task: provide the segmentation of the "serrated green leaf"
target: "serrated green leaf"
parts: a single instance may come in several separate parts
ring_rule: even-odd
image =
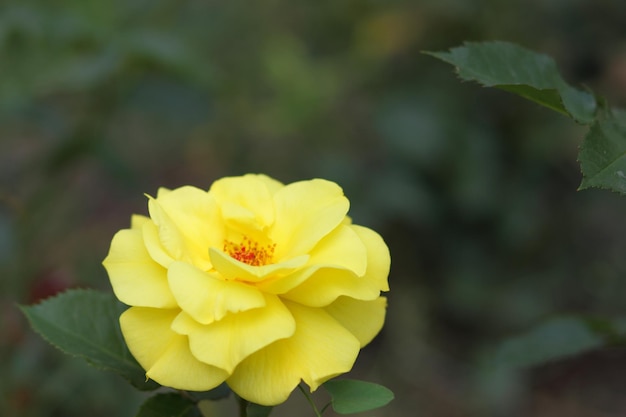
[[[144,390],[156,389],[160,386],[152,381],[146,381],[145,372],[128,351],[119,327],[119,315],[127,307],[120,303],[111,295],[92,290],[70,290],[33,306],[20,306],[34,330],[41,334],[50,343],[66,353],[83,358],[96,367],[118,373],[138,388]]]
[[[578,90],[567,84],[561,76],[554,60],[549,56],[537,53],[512,43],[495,41],[491,42],[477,43],[467,42],[462,46],[453,48],[448,52],[426,52],[430,55],[456,66],[459,77],[465,80],[474,81],[488,87],[496,87],[519,95],[540,104],[569,116],[581,123],[588,124],[594,121],[597,104],[594,96],[587,92]]]
[[[385,387],[377,384],[364,381],[345,379],[339,380],[330,380],[323,384],[325,388],[331,396],[331,403],[334,411],[340,414],[348,414],[361,412],[381,407],[389,403],[394,397],[393,392]]]
[[[607,119],[595,122],[586,136],[580,149],[578,157],[583,175],[583,179],[579,188],[580,190],[592,187],[608,189],[626,195],[626,116],[614,111]]]
[[[571,356],[585,352],[604,345],[604,339],[593,331],[590,326],[585,320],[575,317],[563,317],[550,320],[532,329],[526,333],[506,340],[493,352],[489,361],[492,366],[498,368],[523,368],[542,364],[554,360]]]
[[[268,406],[263,406],[258,404],[252,403],[248,403],[246,407],[246,417],[265,417],[269,416],[274,407]]]
[[[147,399],[142,405],[136,417],[200,417],[200,413],[195,403],[190,399],[175,393],[168,393],[164,394],[158,394]]]

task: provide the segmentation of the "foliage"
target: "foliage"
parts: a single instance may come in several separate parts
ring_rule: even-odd
[[[584,176],[580,189],[592,187],[606,188],[626,195],[626,119],[619,116],[620,112],[602,109],[598,113],[596,100],[592,94],[578,90],[567,84],[561,76],[554,61],[546,55],[535,53],[511,43],[497,42],[487,43],[467,43],[461,47],[453,48],[449,52],[431,53],[431,55],[456,66],[458,74],[462,79],[476,81],[487,87],[493,86],[516,94],[569,116],[579,123],[592,125],[583,142],[579,155],[579,159]]]
[[[581,146],[578,158],[583,174],[580,190],[592,187],[605,188],[626,195],[626,121],[623,111],[608,108],[606,99],[598,99],[600,107],[592,94],[574,89],[563,80],[553,60],[547,56],[530,51],[514,44],[503,42],[467,43],[448,52],[429,53],[433,56],[454,65],[460,78],[478,82],[484,86],[499,88],[516,94],[566,115],[578,122],[590,126]],[[506,340],[490,355],[489,366],[495,374],[504,370],[526,368],[541,365],[602,348],[615,336],[614,325],[607,319],[600,326],[597,321],[580,317],[563,317],[540,323],[526,333]]]
[[[119,326],[119,316],[126,307],[109,294],[104,294],[90,290],[72,290],[33,306],[23,306],[22,310],[30,321],[33,328],[52,344],[66,353],[86,359],[90,363],[99,368],[116,372],[128,380],[136,387],[143,390],[150,390],[160,387],[152,381],[146,381],[145,372],[133,358],[125,344]]]
[[[579,317],[562,317],[543,322],[524,333],[517,335],[502,342],[492,354],[490,366],[494,367],[519,369],[543,364],[547,362],[587,352],[602,347],[606,342],[603,337],[592,330],[585,320]]]
[[[384,406],[391,401],[394,397],[393,393],[388,389],[377,384],[363,381],[340,379],[342,380],[332,380],[325,383],[324,387],[330,394],[332,399],[331,403],[334,410],[340,414],[351,414],[369,410]]]
[[[594,115],[597,107],[594,97],[589,93],[577,90],[566,83],[561,76],[553,59],[545,55],[536,53],[511,43],[501,42],[487,42],[483,43],[467,43],[461,47],[454,48],[447,52],[431,53],[431,55],[456,66],[460,79],[475,81],[486,87],[496,87],[514,93],[569,116],[581,123],[589,123],[594,120]]]

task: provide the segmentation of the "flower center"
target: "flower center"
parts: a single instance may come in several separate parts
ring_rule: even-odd
[[[233,258],[239,261],[252,266],[259,266],[271,264],[276,244],[268,244],[262,245],[255,241],[250,239],[246,236],[244,236],[242,242],[238,244],[231,241],[225,240],[223,251]]]

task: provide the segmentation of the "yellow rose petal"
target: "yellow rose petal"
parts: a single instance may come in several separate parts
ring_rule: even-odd
[[[149,217],[135,214],[131,216],[131,229],[141,229],[143,225],[144,224],[151,221]]]
[[[226,382],[239,395],[249,401],[264,405],[275,405],[285,401],[301,379],[314,390],[322,383],[335,376],[346,372],[351,369],[358,354],[360,343],[354,336],[327,313],[320,309],[311,308],[292,303],[286,304],[296,321],[296,331],[292,337],[280,340],[251,355],[240,363]]]
[[[121,329],[130,351],[143,368],[147,370],[146,376],[162,385],[178,389],[201,391],[210,390],[223,382],[228,375],[222,370],[198,361],[190,352],[186,335],[182,336],[170,330],[171,321],[176,317],[179,310],[172,310],[132,307],[121,315],[120,320]]]
[[[254,176],[258,180],[264,183],[268,190],[273,196],[277,191],[285,186],[283,183],[264,174],[247,174],[243,177]]]
[[[362,347],[368,344],[380,331],[383,325],[386,313],[387,301],[385,297],[380,297],[374,300],[363,301],[354,299],[347,297],[340,297],[324,309],[356,337],[360,342]]]
[[[365,246],[360,238],[352,228],[347,226],[339,226],[319,242],[311,251],[308,266],[292,273],[277,275],[258,285],[265,291],[275,294],[283,294],[303,283],[317,271],[323,268],[333,268],[350,271],[359,276],[365,273],[367,266],[367,252]]]
[[[266,296],[266,307],[250,310],[236,314],[229,314],[221,320],[207,325],[199,325],[189,333],[190,348],[195,357],[203,362],[223,369],[230,373],[244,358],[277,340],[291,336],[295,330],[295,322],[290,312],[276,296]]]
[[[177,389],[196,391],[208,391],[220,385],[229,375],[221,369],[206,364],[196,359],[189,349],[187,337],[177,335],[160,358],[146,373],[147,377],[151,378],[162,385]]]
[[[181,232],[187,241],[187,245],[194,249],[199,249],[204,256],[207,247],[221,244],[224,238],[224,227],[222,223],[219,208],[213,196],[198,188],[189,186],[185,186],[172,191],[164,196],[160,196],[157,200],[162,209]]]
[[[340,225],[329,234],[322,239],[310,252],[311,257],[309,263],[312,264],[344,268],[350,270],[360,277],[365,273],[368,263],[367,253],[366,248],[359,236],[352,227]]]
[[[256,284],[258,288],[265,292],[273,294],[284,294],[301,284],[309,278],[320,269],[324,267],[323,265],[312,265],[303,267],[284,276],[269,277],[269,278]]]
[[[274,195],[274,203],[276,211],[274,227],[268,233],[271,241],[277,243],[275,255],[278,261],[308,253],[323,237],[329,233],[342,222],[349,208],[349,202],[345,197],[341,188],[335,183],[319,179],[291,183],[280,189]]]
[[[262,293],[254,287],[235,281],[226,281],[214,275],[205,272],[185,262],[175,262],[170,265],[168,272],[168,279],[170,287],[179,306],[197,321],[203,324],[208,324],[216,320],[220,320],[229,313],[235,313],[265,306],[265,299]]]
[[[167,277],[167,271],[161,266],[152,260],[144,245],[141,231],[136,229],[125,229],[116,233],[111,243],[110,251],[103,264],[109,275],[113,290],[118,299],[124,303],[129,305],[151,307],[171,308],[176,306],[176,302],[169,288]]]
[[[185,242],[184,237],[178,229],[175,224],[161,207],[157,200],[151,198],[148,203],[148,205],[150,216],[157,227],[159,240],[168,254],[175,260],[181,260],[188,251]]]
[[[367,251],[367,270],[364,278],[370,281],[382,291],[389,291],[388,278],[391,260],[389,250],[381,236],[373,230],[362,226],[352,225],[351,227],[361,239],[365,246]]]
[[[357,276],[352,271],[335,268],[324,268],[317,269],[317,270],[299,285],[287,292],[281,295],[281,297],[309,306],[316,307],[321,307],[326,306],[333,302],[340,296],[345,295],[354,298],[364,300],[371,300],[377,298],[380,293],[380,288],[373,282]]]
[[[390,267],[390,257],[388,248],[380,236],[370,229],[360,226],[352,225],[347,227],[352,229],[364,245],[367,253],[367,268],[363,277],[358,277],[344,270],[332,268],[320,268],[301,281],[298,285],[283,294],[285,298],[310,306],[322,307],[328,305],[340,296],[347,296],[361,300],[372,300],[378,297],[380,291],[389,291],[387,279]],[[285,281],[293,279],[290,275],[281,279]],[[298,273],[293,275],[297,277]]]
[[[135,358],[144,369],[149,369],[159,360],[162,354],[171,343],[174,338],[180,336],[170,330],[171,321],[177,316],[179,309],[164,309],[140,307],[131,307],[124,312],[120,317],[120,324],[123,336],[129,349]]]
[[[143,240],[150,257],[157,263],[166,268],[168,268],[171,263],[174,262],[174,258],[167,252],[161,243],[157,226],[151,221],[143,224],[142,229]]]
[[[267,177],[263,178],[249,174],[241,177],[228,177],[215,181],[209,191],[218,202],[221,208],[222,215],[229,226],[250,232],[250,229],[260,231],[273,224],[274,220],[274,209],[272,195],[268,186],[275,188],[276,184],[269,183]]]
[[[172,192],[172,190],[164,187],[160,187],[157,191],[157,198],[161,198]]]
[[[237,260],[226,254],[222,251],[215,248],[210,248],[209,253],[210,259],[215,269],[226,278],[231,279],[237,279],[250,282],[257,282],[270,275],[284,275],[305,264],[310,257],[306,254],[280,263],[257,266],[252,266]]]
[[[158,238],[165,251],[175,260],[186,261],[205,269],[210,268],[207,251],[208,246],[222,245],[225,235],[224,226],[214,200],[205,191],[192,187],[182,187],[168,193],[162,198],[149,200],[149,211],[151,217],[158,228]]]
[[[170,327],[175,332],[182,335],[188,335],[192,332],[196,330],[200,326],[205,326],[197,322],[194,318],[184,311],[180,311],[173,321]]]

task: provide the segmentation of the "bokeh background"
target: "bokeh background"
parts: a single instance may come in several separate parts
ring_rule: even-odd
[[[128,226],[130,213],[146,213],[145,193],[154,194],[158,188],[192,184],[205,189],[218,177],[261,171],[285,182],[322,176],[340,183],[351,200],[353,221],[375,228],[384,236],[392,252],[388,322],[382,334],[362,353],[352,375],[386,385],[396,392],[395,402],[366,416],[626,416],[626,350],[612,345],[515,374],[497,372],[484,365],[498,344],[552,317],[571,313],[617,318],[626,315],[626,199],[602,190],[576,192],[580,176],[575,154],[586,129],[564,117],[514,96],[456,80],[452,68],[420,52],[454,47],[466,40],[508,40],[554,56],[568,82],[590,86],[617,106],[626,104],[626,1],[614,0],[353,0],[331,1],[276,0],[249,1],[175,0],[44,1],[2,1],[0,13],[0,416],[12,417],[133,416],[143,398],[119,377],[101,372],[52,348],[30,329],[15,304],[32,303],[72,286],[110,290],[102,262],[114,231]],[[312,415],[297,392],[273,416]],[[227,402],[215,412],[234,416]]]

